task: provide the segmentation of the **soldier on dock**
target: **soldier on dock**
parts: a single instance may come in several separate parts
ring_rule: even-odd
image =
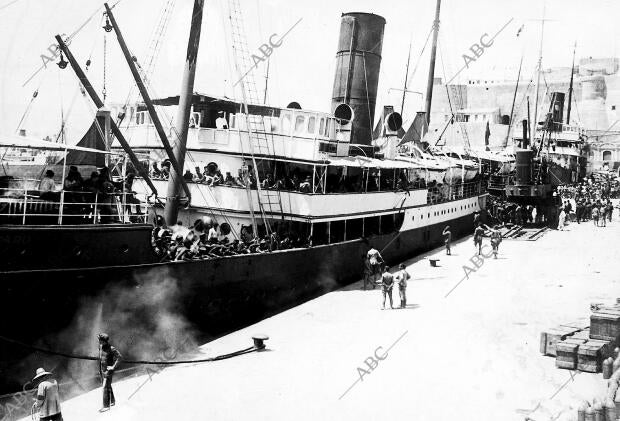
[[[406,295],[407,281],[411,278],[410,274],[406,271],[406,267],[402,262],[399,266],[399,270],[396,275],[396,281],[398,282],[400,303],[400,308],[405,308],[406,306],[407,299]]]
[[[478,251],[478,255],[481,255],[482,240],[485,230],[482,223],[478,221],[478,225],[476,228],[474,232],[474,244]]]
[[[443,231],[442,234],[444,236],[444,240],[446,252],[446,255],[451,255],[451,235],[450,226],[446,226]]]
[[[393,275],[389,272],[389,268],[387,266],[384,268],[384,272],[382,276],[382,286],[383,302],[382,309],[385,309],[386,296],[389,296],[390,306],[393,310],[393,301],[392,292],[394,281]]]

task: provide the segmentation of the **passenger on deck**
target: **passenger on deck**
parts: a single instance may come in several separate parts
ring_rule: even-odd
[[[264,189],[269,189],[273,188],[275,184],[274,182],[273,175],[270,173],[268,173],[263,181],[262,180],[261,187]]]
[[[224,180],[224,184],[227,186],[231,186],[235,185],[235,180],[232,176],[230,172],[226,172],[226,175]]]
[[[200,168],[201,167],[197,166],[195,168],[195,174],[193,177],[193,181],[196,182],[200,182],[200,180],[202,180],[203,175],[200,170]]]
[[[170,161],[166,161],[168,160],[162,162],[161,171],[161,179],[166,180],[168,180],[170,175],[170,170],[171,166]]]
[[[207,237],[207,242],[210,243],[217,243],[218,239],[218,234],[217,230],[219,225],[216,221],[211,227],[209,230]]]
[[[310,176],[306,176],[305,180],[299,186],[299,191],[303,193],[312,193],[311,178]]]
[[[76,166],[70,166],[69,171],[64,181],[63,187],[65,191],[80,191],[83,186],[83,179]]]
[[[194,178],[194,177],[190,170],[188,170],[190,169],[186,170],[183,176],[184,180],[187,182],[192,182]]]
[[[161,176],[161,171],[158,167],[157,162],[153,162],[151,174],[152,179],[153,178],[160,178]]]
[[[228,129],[228,123],[226,119],[223,111],[219,111],[218,113],[218,117],[215,122],[216,124],[216,128],[219,129]]]
[[[47,170],[44,177],[40,182],[39,188],[40,192],[40,198],[44,200],[48,200],[53,201],[58,200],[58,194],[59,193],[55,192],[56,187],[54,179],[54,172],[51,170]]]

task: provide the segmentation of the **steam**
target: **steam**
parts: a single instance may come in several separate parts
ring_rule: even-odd
[[[110,343],[120,351],[124,359],[141,360],[168,360],[174,355],[194,349],[197,345],[198,333],[183,315],[184,295],[178,280],[170,276],[167,269],[159,268],[136,277],[130,282],[110,282],[102,292],[95,296],[83,297],[72,322],[60,332],[55,332],[37,341],[36,345],[58,351],[82,355],[98,356],[98,345],[97,334],[101,332],[109,333]],[[36,352],[9,369],[12,378],[21,385],[33,377],[36,368],[41,367],[54,372],[61,385],[61,392],[64,399],[100,386],[99,361],[71,359],[43,354]],[[120,370],[132,367],[121,363]]]

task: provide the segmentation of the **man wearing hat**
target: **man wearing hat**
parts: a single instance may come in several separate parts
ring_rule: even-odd
[[[42,368],[37,368],[35,376],[32,381],[33,385],[38,383],[37,392],[37,396],[34,408],[38,411],[40,420],[45,420],[62,421],[62,418],[60,404],[59,389],[57,381],[53,378],[51,373]]]
[[[218,114],[218,116],[215,123],[216,123],[216,128],[219,129],[228,129],[228,124],[226,119],[225,118],[224,113],[223,111],[219,111]]]
[[[98,411],[103,412],[109,410],[110,406],[115,406],[115,399],[112,387],[113,374],[122,357],[119,351],[109,343],[109,336],[105,333],[101,333],[98,335],[99,345],[99,359],[100,363],[99,368],[100,374],[102,378],[103,394],[103,407]]]

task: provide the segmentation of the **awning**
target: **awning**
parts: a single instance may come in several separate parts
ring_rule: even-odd
[[[0,135],[0,148],[20,148],[55,151],[77,151],[104,154],[110,154],[111,152],[95,149],[69,145],[42,140],[16,135]]]
[[[402,169],[410,168],[413,169],[419,169],[421,166],[413,162],[397,160],[383,160],[359,156],[353,156],[349,157],[329,157],[329,165],[334,166],[340,166],[364,168]]]

